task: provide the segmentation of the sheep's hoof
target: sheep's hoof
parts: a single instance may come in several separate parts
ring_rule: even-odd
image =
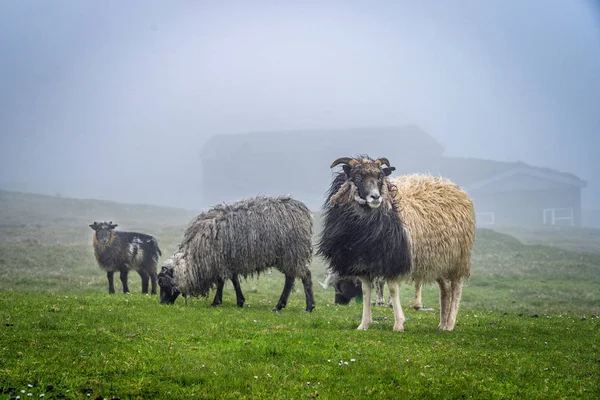
[[[356,329],[359,330],[366,330],[368,329],[368,325],[364,324],[362,324]]]
[[[404,328],[403,324],[395,324],[393,328],[394,331],[399,332],[404,332]]]
[[[445,331],[453,331],[454,327],[452,327],[445,325],[440,324],[439,326],[438,324],[438,329]]]
[[[417,310],[417,311],[421,309],[422,307],[422,305],[420,304],[415,304],[414,306],[413,304],[413,309]]]

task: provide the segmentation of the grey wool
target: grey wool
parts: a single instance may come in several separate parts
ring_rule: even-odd
[[[307,312],[314,308],[311,273],[309,267],[312,260],[312,239],[313,219],[312,214],[305,204],[289,196],[272,197],[268,196],[258,196],[245,199],[229,204],[219,204],[200,214],[190,223],[175,254],[167,260],[159,276],[159,284],[161,288],[174,294],[182,293],[186,296],[208,296],[210,289],[217,288],[217,297],[221,294],[223,282],[233,280],[238,296],[238,305],[243,305],[243,295],[240,304],[241,288],[238,294],[237,277],[254,277],[270,268],[275,268],[285,275],[286,281],[284,289],[276,308],[278,310],[285,307],[295,279],[300,278],[304,285]],[[221,300],[216,298],[213,305],[219,304]]]

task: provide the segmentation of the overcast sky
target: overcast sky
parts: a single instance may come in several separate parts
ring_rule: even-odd
[[[192,206],[200,181],[198,151],[207,137],[215,133],[416,124],[443,143],[448,155],[519,161],[575,173],[590,184],[584,192],[584,206],[600,208],[600,164],[597,153],[600,146],[600,7],[593,0],[423,1],[151,1],[7,0],[0,3],[0,187],[21,187],[78,197],[96,197],[121,201]]]

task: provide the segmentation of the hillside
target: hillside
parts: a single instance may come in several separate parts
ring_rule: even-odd
[[[405,333],[392,332],[393,316],[391,308],[373,307],[373,323],[368,332],[356,330],[361,314],[361,304],[335,305],[333,289],[323,290],[317,282],[324,274],[324,263],[315,257],[312,266],[316,310],[305,313],[302,285],[297,284],[284,311],[270,312],[284,285],[284,276],[276,271],[240,282],[247,302],[242,310],[236,307],[233,286],[227,283],[220,307],[210,307],[214,292],[207,298],[178,299],[174,305],[160,305],[158,296],[142,295],[138,274],[129,274],[130,295],[119,294],[120,282],[116,281],[117,295],[107,295],[107,278],[94,261],[89,223],[95,219],[112,219],[126,229],[135,228],[156,235],[165,258],[174,250],[193,212],[149,206],[9,193],[2,193],[0,235],[0,372],[0,398],[11,398],[15,392],[31,398],[57,398],[60,392],[67,398],[303,398],[375,397],[380,398],[597,398],[597,337],[600,308],[600,255],[538,244],[526,244],[510,235],[487,229],[477,229],[470,280],[464,286],[456,331],[438,332],[439,289],[433,284],[423,287],[423,304],[432,311],[415,311],[411,307],[415,289],[403,284],[399,294],[407,320]],[[565,237],[578,235],[576,231],[560,233]],[[321,221],[316,214],[316,231]]]
[[[95,220],[112,220],[124,225],[146,224],[151,225],[180,225],[188,222],[197,212],[176,208],[161,207],[145,204],[128,204],[92,199],[77,199],[0,190],[0,226],[45,225],[43,226],[54,225],[71,226],[91,223]]]
[[[189,221],[196,213],[192,211],[146,205],[135,205],[95,200],[69,199],[0,191],[0,266],[5,274],[0,284],[0,290],[81,291],[98,293],[106,290],[106,278],[96,265],[91,244],[93,232],[88,226],[93,220],[109,219],[119,224],[119,229],[146,232],[156,236],[163,252],[162,260],[175,250]],[[517,233],[528,240],[487,229],[477,229],[471,274],[464,293],[464,305],[492,309],[515,309],[526,310],[534,307],[536,312],[599,311],[600,293],[595,288],[599,283],[600,255],[593,252],[594,235],[586,230],[564,230],[556,233],[560,238],[528,231]],[[275,272],[257,280],[249,280],[244,286],[264,289],[273,286],[279,292],[284,276]],[[323,280],[326,267],[320,258],[314,257],[312,268],[314,281]],[[423,300],[432,305],[437,304],[437,286],[429,285],[423,289]],[[332,300],[332,289],[321,291],[315,281],[316,297]],[[315,238],[319,234],[321,219],[319,213],[315,213]],[[139,279],[132,278],[131,290],[138,290]],[[412,298],[410,285],[403,285],[403,292]],[[497,299],[502,301],[490,301],[490,295]],[[557,244],[552,247],[543,243]],[[581,239],[585,236],[588,242]]]

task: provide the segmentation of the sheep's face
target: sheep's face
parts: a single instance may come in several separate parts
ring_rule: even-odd
[[[181,293],[176,289],[173,274],[173,268],[171,267],[163,266],[160,272],[157,277],[157,281],[160,288],[160,304],[173,304],[179,295]]]
[[[366,205],[374,209],[379,207],[382,203],[382,188],[385,183],[385,177],[389,176],[395,169],[395,167],[390,167],[387,159],[383,158],[375,160],[366,157],[359,159],[352,159],[348,158],[336,160],[332,167],[337,163],[343,163],[343,170],[349,180],[356,186],[357,190],[355,197],[355,201],[361,205]],[[389,167],[382,167],[383,163]]]
[[[109,244],[112,238],[114,232],[114,228],[118,226],[117,224],[113,224],[112,221],[108,222],[95,222],[89,226],[96,232],[95,234],[97,239],[100,244],[105,245]]]

